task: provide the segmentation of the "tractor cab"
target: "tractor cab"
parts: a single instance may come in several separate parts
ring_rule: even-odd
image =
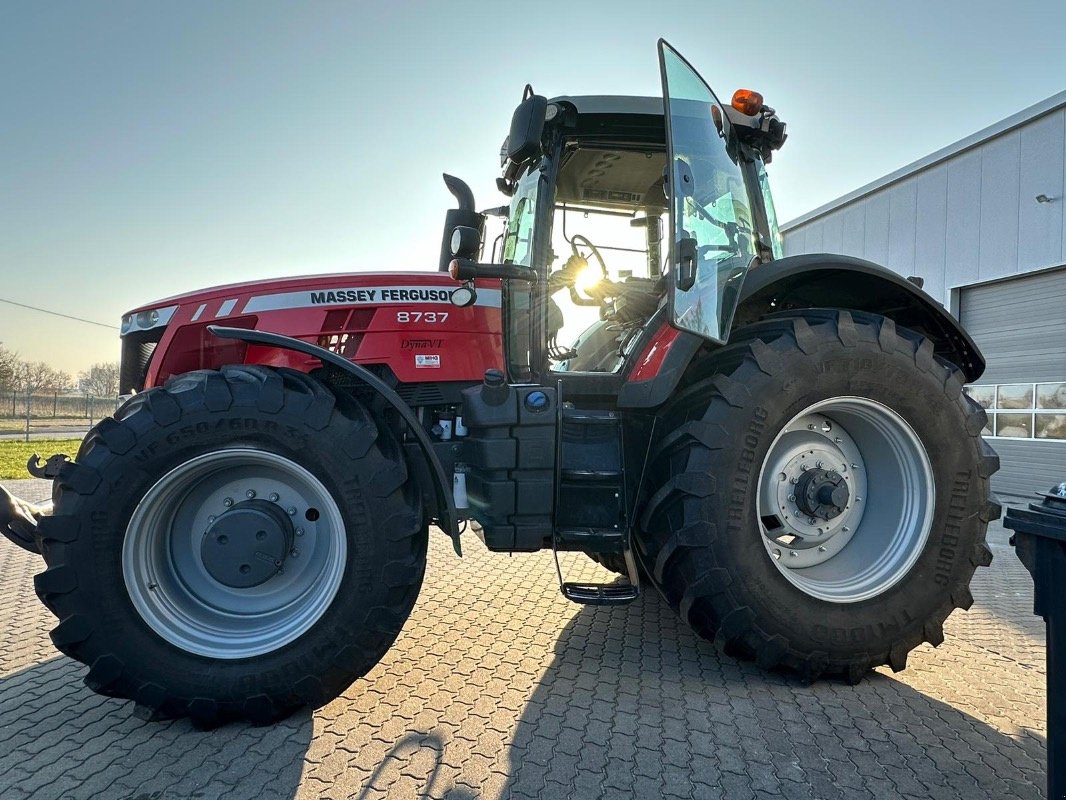
[[[454,236],[454,276],[469,279],[478,276],[503,276],[506,362],[511,379],[538,381],[560,375],[580,394],[583,374],[598,376],[591,384],[602,392],[604,375],[621,377],[664,326],[688,331],[713,344],[725,342],[744,278],[751,268],[781,255],[777,227],[764,167],[785,139],[784,126],[757,93],[742,89],[726,107],[681,56],[664,43],[659,46],[665,97],[564,96],[547,99],[527,88],[501,152],[502,170],[497,186],[510,198],[505,232],[491,247],[491,263],[478,264],[470,260],[479,251],[463,248],[462,235]],[[464,241],[480,245],[480,237],[470,232]]]

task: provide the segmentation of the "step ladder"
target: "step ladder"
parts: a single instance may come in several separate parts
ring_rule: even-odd
[[[640,594],[639,579],[631,547],[631,527],[628,518],[621,423],[616,412],[572,408],[560,403],[558,415],[556,508],[552,539],[552,548],[562,595],[574,602],[592,605],[621,605],[635,600]],[[626,565],[629,583],[583,583],[565,581],[559,557],[559,551],[583,551],[622,555]]]

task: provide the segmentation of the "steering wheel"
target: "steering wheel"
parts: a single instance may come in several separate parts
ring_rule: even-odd
[[[571,248],[574,255],[584,258],[578,248],[579,243],[586,247],[595,258],[600,267],[602,280],[609,281],[609,276],[605,262],[602,255],[596,246],[586,237],[576,233],[570,239]],[[575,282],[571,280],[567,287],[572,301],[575,305],[586,306],[597,306],[601,304],[602,298],[590,297],[582,297],[576,289]]]

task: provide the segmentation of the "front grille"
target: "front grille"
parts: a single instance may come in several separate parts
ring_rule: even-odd
[[[122,338],[120,373],[120,394],[124,395],[143,390],[149,365],[155,350],[165,330],[165,325],[155,329],[130,333]]]

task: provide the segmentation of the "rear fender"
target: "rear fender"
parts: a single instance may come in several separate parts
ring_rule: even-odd
[[[324,364],[328,364],[344,371],[372,389],[400,415],[425,461],[424,466],[432,480],[437,498],[438,524],[451,538],[457,554],[461,555],[457,517],[452,491],[451,482],[434,450],[433,444],[411,409],[393,389],[366,368],[352,362],[337,354],[313,344],[286,336],[259,330],[226,327],[211,325],[208,330],[216,336],[226,339],[234,339],[253,344],[293,351],[319,359]],[[416,474],[422,473],[423,469],[418,468]],[[405,452],[411,453],[411,448],[405,448]]]
[[[985,361],[978,348],[956,319],[915,284],[882,266],[854,257],[830,254],[806,254],[779,259],[753,269],[746,278],[733,324],[735,330],[774,313],[811,308],[831,308],[874,313],[888,318],[898,325],[917,332],[932,341],[936,354],[957,366],[969,382],[977,380],[985,370]]]

